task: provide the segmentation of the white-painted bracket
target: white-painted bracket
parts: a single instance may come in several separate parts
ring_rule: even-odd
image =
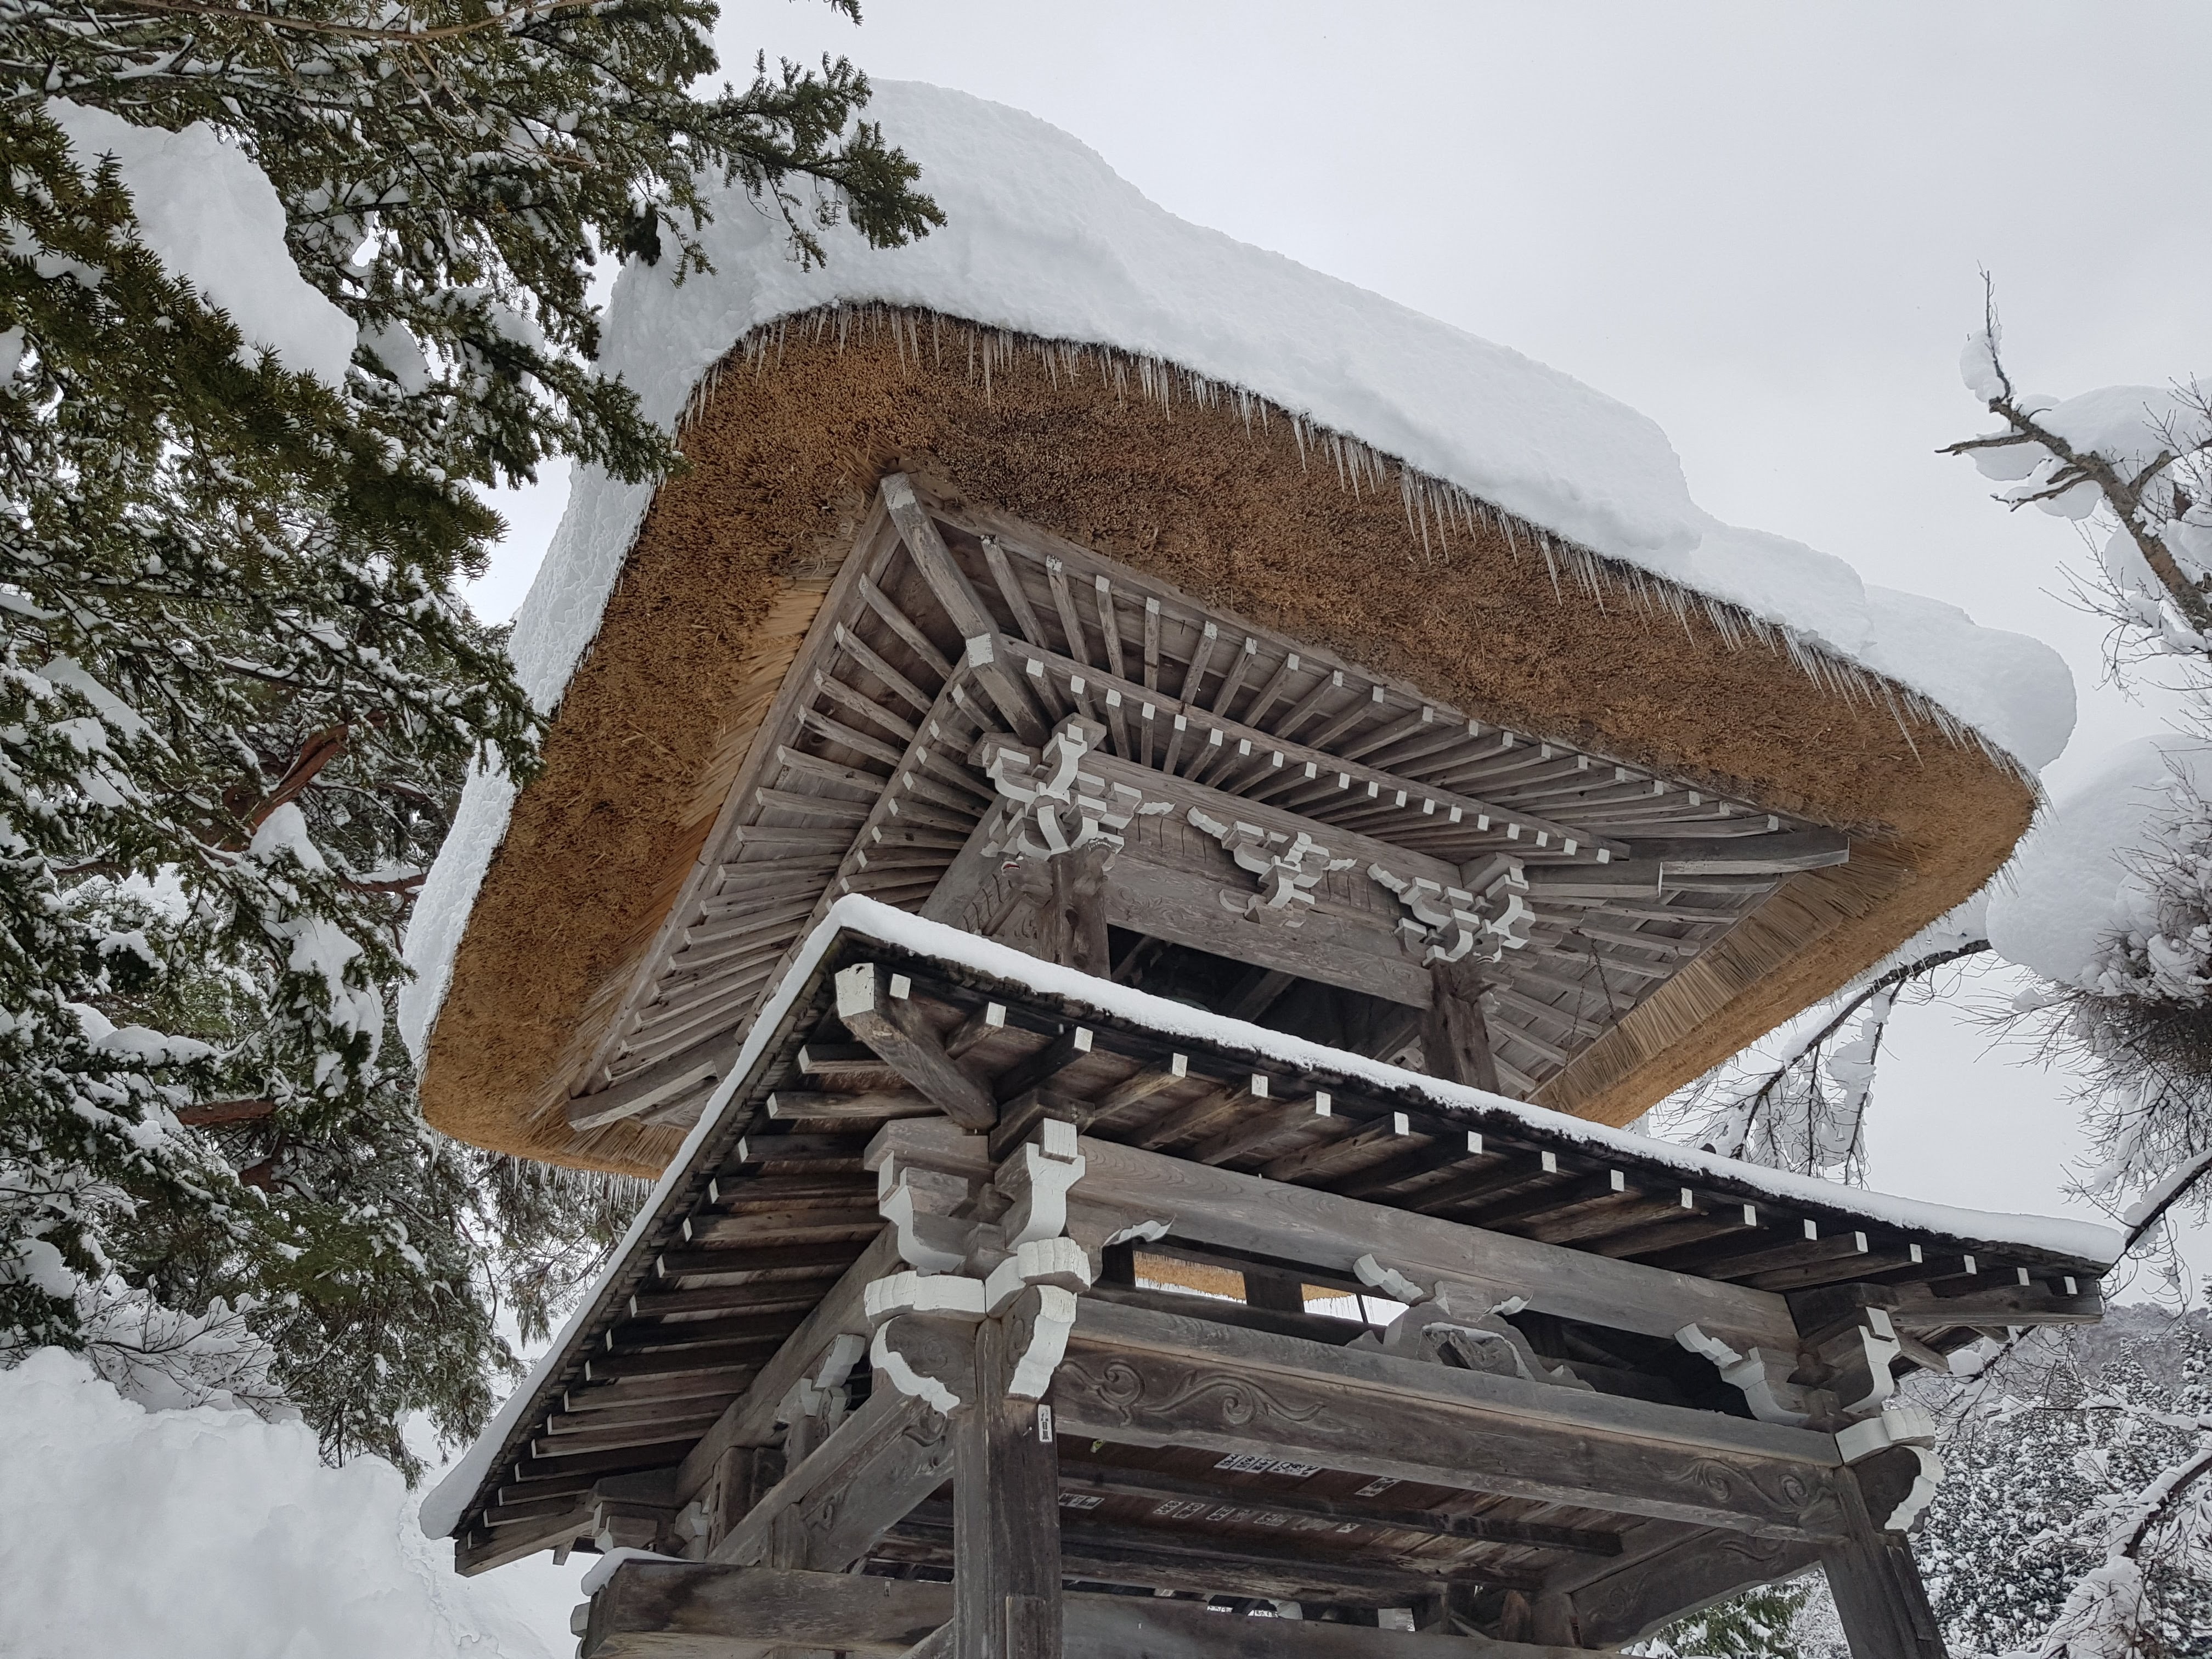
[[[1068,1194],[1087,1169],[1073,1126],[1048,1119],[1040,1127],[1044,1132],[1041,1141],[1024,1142],[1000,1168],[994,1185],[1012,1202],[1000,1223],[1010,1247],[1062,1234],[1066,1229]]]
[[[1073,1292],[1089,1288],[1093,1281],[1092,1271],[1082,1247],[1073,1238],[1060,1237],[1023,1243],[985,1280],[987,1311],[996,1316],[1029,1285],[1048,1284]]]
[[[967,1322],[976,1322],[986,1317],[988,1310],[984,1280],[955,1273],[921,1273],[909,1271],[892,1274],[869,1283],[864,1293],[864,1315],[872,1327],[904,1314],[939,1316]]]
[[[871,1362],[900,1394],[921,1399],[942,1414],[949,1415],[961,1406],[963,1400],[945,1380],[916,1369],[890,1340],[893,1328],[888,1324],[877,1328],[870,1346]]]
[[[1432,1291],[1418,1284],[1394,1267],[1388,1267],[1370,1253],[1361,1255],[1354,1264],[1354,1273],[1362,1283],[1385,1297],[1413,1305],[1430,1301]]]
[[[1301,926],[1316,901],[1312,890],[1330,871],[1349,867],[1353,860],[1332,859],[1329,850],[1302,830],[1294,836],[1243,822],[1223,823],[1195,807],[1188,811],[1188,822],[1223,845],[1238,866],[1254,876],[1261,890],[1255,896],[1223,892],[1222,905],[1237,914],[1294,927]]]
[[[1855,1334],[1870,1383],[1866,1394],[1856,1400],[1839,1402],[1840,1414],[1852,1419],[1871,1419],[1875,1414],[1894,1415],[1884,1409],[1895,1394],[1896,1381],[1892,1366],[1902,1350],[1886,1310],[1877,1308],[1866,1310],[1879,1328],[1861,1328]]]
[[[1427,878],[1401,878],[1377,862],[1368,866],[1369,877],[1392,893],[1409,914],[1399,925],[1409,945],[1422,951],[1423,964],[1473,959],[1496,963],[1506,950],[1523,948],[1528,941],[1535,915],[1527,902],[1528,885],[1522,861],[1500,856],[1489,861],[1477,878],[1480,886],[1446,886]]]
[[[1077,1295],[1059,1285],[1046,1283],[1026,1287],[1023,1302],[1012,1309],[1007,1321],[1009,1331],[1018,1338],[1025,1331],[1028,1336],[1010,1372],[1006,1391],[1010,1396],[1042,1401],[1061,1361],[1077,1316]]]
[[[1814,1413],[1803,1389],[1787,1380],[1798,1364],[1796,1353],[1780,1354],[1756,1346],[1741,1352],[1692,1323],[1674,1333],[1679,1345],[1712,1361],[1724,1381],[1741,1391],[1757,1419],[1792,1426],[1803,1426]]]
[[[1000,734],[986,735],[975,745],[969,760],[985,772],[1003,799],[997,820],[988,833],[985,852],[1036,862],[1095,844],[1116,850],[1124,843],[1121,832],[1144,805],[1139,790],[1080,770],[1083,757],[1104,742],[1106,727],[1081,715],[1070,715],[1055,729],[1040,750],[1033,751]]]
[[[901,1258],[925,1273],[957,1270],[965,1258],[969,1223],[954,1220],[951,1214],[972,1195],[973,1184],[967,1176],[919,1164],[893,1154],[877,1167],[878,1212],[893,1224]]]
[[[1898,1445],[1932,1446],[1936,1437],[1936,1426],[1930,1414],[1917,1407],[1904,1406],[1884,1410],[1868,1419],[1850,1424],[1835,1434],[1838,1449],[1846,1463],[1854,1463]]]

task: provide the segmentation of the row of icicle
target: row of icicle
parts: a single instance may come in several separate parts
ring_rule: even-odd
[[[969,380],[992,396],[994,377],[1027,356],[1042,365],[1054,388],[1091,372],[1125,404],[1133,392],[1172,415],[1177,395],[1202,410],[1232,406],[1249,434],[1256,422],[1264,434],[1279,420],[1289,428],[1302,468],[1324,457],[1353,497],[1382,495],[1394,471],[1409,532],[1419,537],[1425,562],[1449,563],[1455,527],[1474,539],[1486,531],[1504,540],[1516,560],[1526,547],[1541,554],[1556,597],[1565,602],[1562,573],[1602,609],[1608,595],[1626,597],[1646,615],[1669,614],[1694,642],[1690,612],[1698,611],[1730,650],[1754,643],[1779,653],[1823,690],[1887,708],[1916,754],[1911,720],[1923,720],[1954,745],[1972,747],[2033,785],[2021,765],[1936,701],[1850,661],[1789,627],[1582,546],[1350,436],[1270,403],[1258,394],[1152,356],[1101,345],[1042,337],[972,322],[925,309],[873,302],[834,302],[754,327],[695,386],[679,422],[679,430],[702,414],[730,364],[742,360],[759,376],[779,364],[793,336],[811,345],[833,338],[842,350],[861,329],[872,344],[888,333],[902,364],[943,369],[949,341]]]

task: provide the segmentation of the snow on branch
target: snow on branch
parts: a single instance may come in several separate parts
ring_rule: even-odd
[[[1943,968],[1989,951],[1988,940],[1978,935],[1964,939],[1923,939],[1925,947],[1869,977],[1832,1004],[1828,1018],[1790,1041],[1771,1061],[1733,1060],[1698,1081],[1658,1109],[1669,1124],[1687,1127],[1687,1138],[1710,1153],[1813,1175],[1837,1173],[1856,1182],[1864,1176],[1863,1124],[1882,1042],[1901,992],[1928,984]]]
[[[2009,485],[1997,498],[2015,509],[2027,505],[2079,522],[2103,514],[2112,528],[2099,555],[2108,614],[2164,651],[2190,656],[2212,655],[2212,387],[2191,380],[2165,388],[2113,386],[2063,400],[2019,391],[2004,363],[1992,289],[1986,298],[1984,325],[1967,339],[1960,362],[1967,389],[2004,423],[2001,429],[1950,445],[1940,453],[1969,457],[1984,476]]]

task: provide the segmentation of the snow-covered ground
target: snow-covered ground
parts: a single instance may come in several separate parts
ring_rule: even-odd
[[[366,1456],[336,1470],[324,1465],[307,1427],[214,1407],[151,1411],[123,1397],[79,1358],[51,1348],[0,1374],[0,1656],[18,1659],[564,1659],[574,1649],[565,1626],[577,1573],[542,1559],[467,1580],[453,1574],[449,1545],[424,1539],[415,1520],[416,1500],[392,1466]]]

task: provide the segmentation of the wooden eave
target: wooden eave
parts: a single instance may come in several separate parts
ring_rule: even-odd
[[[969,920],[939,887],[998,798],[969,756],[977,738],[1000,731],[1033,743],[1071,713],[1098,720],[1111,745],[1096,763],[1180,811],[1194,798],[1217,813],[1296,814],[1359,856],[1327,882],[1320,909],[1387,934],[1399,912],[1363,868],[1375,856],[1449,872],[1492,853],[1519,860],[1529,873],[1534,936],[1488,971],[1490,1037],[1503,1088],[1522,1099],[1568,1101],[1625,1020],[1693,1024],[1713,999],[1703,981],[1667,992],[1681,971],[1718,947],[1757,957],[1799,950],[1903,876],[1876,824],[1821,824],[1728,792],[1477,718],[1394,677],[1370,672],[981,505],[933,502],[896,474],[824,597],[698,858],[568,1089],[578,1153],[607,1125],[657,1126],[670,1143],[695,1117],[764,993],[836,897],[858,891],[905,909]],[[1188,929],[1176,942],[1255,960],[1266,936],[1230,925],[1200,881],[1193,897],[1128,919],[1136,931]],[[1341,984],[1407,1002],[1427,994],[1419,960],[1389,945],[1365,975],[1340,951]],[[1756,940],[1728,945],[1743,922],[1764,915]],[[1132,830],[1154,838],[1178,829],[1173,817]]]
[[[1536,1254],[1668,1268],[1747,1318],[1817,1322],[1831,1304],[1886,1307],[1913,1363],[1933,1365],[1987,1328],[2096,1319],[2101,1264],[2014,1242],[1903,1229],[1869,1217],[1840,1188],[1831,1203],[1778,1199],[1754,1177],[1712,1170],[1691,1179],[1664,1153],[1606,1149],[1474,1095],[1442,1108],[1425,1079],[1395,1081],[1358,1057],[1288,1067],[1262,1043],[1170,1036],[1142,1019],[975,966],[972,950],[932,955],[848,929],[806,955],[744,1075],[726,1081],[720,1105],[532,1390],[455,1532],[465,1571],[577,1541],[623,1483],[665,1509],[689,1501],[726,1450],[770,1441],[777,1407],[857,1308],[858,1288],[900,1266],[869,1169],[888,1143],[951,1133],[920,1070],[909,1075],[849,1041],[831,994],[833,975],[871,963],[917,1018],[923,1042],[996,1104],[997,1128],[964,1141],[982,1158],[1015,1145],[1044,1112],[1079,1124],[1102,1188],[1138,1194],[1167,1177],[1279,1194],[1248,1210],[1295,1218],[1316,1206],[1359,1216],[1379,1239],[1440,1231],[1486,1245],[1469,1261]],[[1061,1452],[1068,1571],[1079,1579],[1203,1587],[1231,1561],[1267,1580],[1279,1516],[1310,1522],[1296,1577],[1386,1603],[1422,1575],[1503,1585],[1563,1582],[1574,1563],[1618,1554],[1624,1519],[1604,1510],[1406,1482],[1382,1497],[1352,1478],[1227,1472],[1201,1455],[1109,1445]],[[1110,1310],[1341,1346],[1367,1327],[1305,1311],[1101,1284],[1083,1299]],[[1345,1270],[1296,1253],[1208,1247],[1173,1232],[1145,1249],[1169,1260],[1343,1291],[1367,1289]],[[942,1516],[925,1503],[869,1547],[866,1571],[926,1577],[946,1565]],[[1625,1309],[1559,1326],[1633,1349],[1646,1370],[1670,1352],[1662,1311]],[[1677,1424],[1729,1408],[1692,1382],[1630,1384],[1603,1362],[1584,1361],[1598,1400],[1674,1389]],[[1178,1491],[1227,1483],[1237,1514],[1177,1513]]]

